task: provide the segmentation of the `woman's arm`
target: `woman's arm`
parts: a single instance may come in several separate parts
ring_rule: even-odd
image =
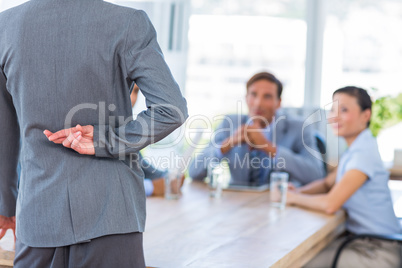
[[[328,193],[312,195],[294,192],[290,191],[287,196],[287,203],[307,208],[318,210],[324,212],[328,214],[332,214],[339,210],[342,206],[364,183],[368,179],[367,175],[360,171],[355,169],[346,172],[340,181],[334,185]]]
[[[295,189],[295,192],[299,193],[308,194],[317,194],[328,193],[329,191],[335,183],[337,171],[335,170],[330,173],[324,178],[319,180],[314,181],[304,186]]]

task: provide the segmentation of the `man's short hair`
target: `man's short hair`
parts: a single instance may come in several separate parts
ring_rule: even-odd
[[[266,80],[273,83],[277,85],[277,91],[278,99],[280,99],[282,94],[283,86],[281,82],[272,74],[267,72],[261,72],[252,76],[248,81],[246,85],[247,91],[251,85],[260,80]]]

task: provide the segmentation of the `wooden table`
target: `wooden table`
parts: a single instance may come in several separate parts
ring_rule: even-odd
[[[256,193],[224,191],[221,199],[210,198],[207,187],[202,183],[193,183],[183,186],[183,196],[178,200],[166,200],[162,198],[147,198],[147,216],[146,231],[144,235],[144,249],[147,266],[160,267],[255,267],[299,267],[304,264],[314,256],[338,234],[343,231],[344,213],[341,211],[331,216],[295,207],[288,207],[283,211],[269,207],[269,192]],[[12,266],[13,252],[5,251],[0,249],[0,265]],[[12,244],[12,235],[8,242]]]
[[[183,195],[179,200],[165,200],[161,198],[148,198],[147,203],[147,219],[146,230],[144,234],[144,245],[145,257],[147,265],[157,267],[299,267],[307,262],[314,256],[337,235],[344,230],[344,212],[340,211],[331,216],[295,207],[288,207],[282,212],[274,208],[270,208],[269,201],[269,192],[256,193],[224,191],[222,198],[217,200],[209,197],[208,189],[201,183],[193,183],[184,186]]]
[[[14,254],[13,252],[5,251],[1,249],[0,250],[0,268],[6,268],[13,267],[13,262]]]

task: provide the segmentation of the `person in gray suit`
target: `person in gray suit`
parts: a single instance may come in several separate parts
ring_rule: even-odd
[[[300,119],[282,115],[277,112],[281,105],[282,84],[273,74],[266,72],[254,74],[247,83],[246,101],[249,111],[248,115],[239,114],[226,116],[215,131],[209,146],[196,156],[190,165],[189,174],[193,179],[201,180],[207,176],[208,163],[224,159],[228,161],[231,174],[231,184],[248,186],[265,184],[269,181],[269,175],[272,170],[289,172],[291,182],[297,185],[303,185],[320,178],[324,177],[325,173],[322,161],[310,154],[307,147],[319,153],[313,131],[308,128],[303,129],[303,123]]]
[[[33,0],[0,13],[0,158],[0,229],[14,228],[16,223],[16,241],[15,267],[145,267],[142,246],[142,234],[145,224],[145,197],[142,172],[138,164],[138,153],[140,149],[163,138],[183,123],[188,116],[186,102],[164,59],[156,38],[156,32],[145,12],[112,4],[101,0]],[[129,85],[133,82],[137,83],[146,98],[147,109],[132,120]],[[17,164],[20,150],[21,175],[17,199]]]

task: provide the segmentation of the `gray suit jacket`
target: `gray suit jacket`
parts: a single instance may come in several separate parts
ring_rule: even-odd
[[[305,146],[306,146],[319,153],[315,139],[314,134],[310,128],[305,128],[302,136],[302,131],[303,121],[287,115],[284,119],[278,120],[274,131],[270,131],[268,139],[275,143],[277,147],[276,163],[273,161],[269,161],[263,166],[267,181],[269,172],[274,169],[288,172],[290,176],[290,180],[294,182],[298,185],[307,183],[325,176],[324,166],[321,159],[318,159],[309,153]],[[189,174],[193,179],[200,180],[207,176],[207,164],[211,157],[222,158],[227,158],[233,180],[238,181],[242,180],[246,182],[249,178],[249,172],[248,165],[242,165],[250,152],[248,144],[244,144],[234,147],[226,155],[220,155],[218,147],[225,139],[234,134],[239,126],[246,123],[249,117],[246,115],[228,115],[215,131],[210,146],[197,155],[190,165],[189,170]]]
[[[156,39],[156,32],[144,11],[119,6],[100,0],[32,0],[17,7],[4,11],[0,15],[0,215],[14,216],[16,207],[17,225],[17,238],[26,245],[38,247],[53,247],[74,244],[104,235],[133,232],[143,232],[145,223],[145,198],[143,182],[143,173],[138,165],[138,151],[152,142],[160,140],[184,122],[187,116],[186,102],[165,61]],[[94,126],[95,156],[81,155],[74,151],[49,141],[43,133],[46,128],[53,132],[77,124]],[[133,121],[128,87],[135,80],[145,96],[148,109],[142,113]],[[21,174],[18,197],[16,202],[17,163],[20,137],[21,141]]]

